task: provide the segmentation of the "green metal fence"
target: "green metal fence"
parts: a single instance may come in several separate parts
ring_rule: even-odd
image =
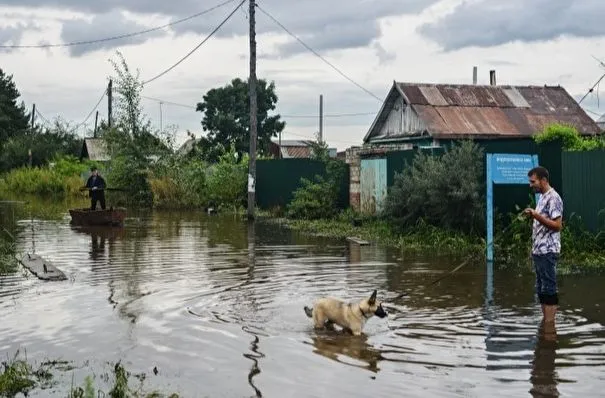
[[[591,231],[605,230],[605,150],[593,150],[595,151],[563,152],[561,157],[563,189],[562,195],[564,202],[564,217],[567,218],[574,214],[582,219],[584,225]]]
[[[264,210],[278,207],[285,208],[292,199],[295,191],[301,186],[301,178],[306,178],[314,181],[316,175],[326,176],[326,171],[325,164],[320,161],[309,159],[303,159],[291,158],[289,159],[265,159],[257,161],[256,201],[259,208]],[[347,164],[346,171],[340,183],[340,193],[338,203],[339,209],[346,209],[349,205],[349,168]]]

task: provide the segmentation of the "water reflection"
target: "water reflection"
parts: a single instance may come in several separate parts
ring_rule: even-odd
[[[531,379],[532,388],[529,390],[533,397],[558,397],[559,393],[557,386],[557,375],[555,367],[555,363],[557,346],[557,333],[555,325],[551,323],[547,324],[542,322],[538,330],[531,373]]]
[[[337,331],[328,331],[324,332],[317,332],[316,336],[311,336],[313,352],[322,356],[343,364],[359,367],[370,371],[376,374],[380,369],[378,366],[379,361],[384,359],[380,350],[373,347],[368,341],[368,335],[355,336]]]

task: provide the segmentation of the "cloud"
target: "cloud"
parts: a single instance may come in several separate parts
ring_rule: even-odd
[[[0,45],[18,45],[25,31],[34,29],[38,29],[34,24],[28,24],[20,23],[15,26],[0,27]],[[14,51],[14,49],[6,48],[1,51],[8,52]]]
[[[324,0],[311,0],[291,2],[280,0],[263,0],[260,5],[295,34],[307,41],[315,50],[320,51],[367,46],[381,35],[378,23],[379,18],[391,16],[418,13],[440,0],[332,0],[328,3]],[[67,22],[62,35],[63,40],[76,41],[99,37],[93,35],[110,36],[121,33],[128,33],[138,30],[137,25],[132,23],[128,26],[120,11],[126,11],[141,16],[166,16],[172,21],[197,13],[221,3],[215,0],[211,3],[194,0],[167,1],[163,0],[101,0],[93,1],[71,0],[0,0],[0,6],[14,6],[74,11],[93,16],[93,23],[83,21]],[[172,31],[177,35],[192,33],[200,35],[207,34],[216,27],[239,1],[235,0],[229,4],[199,17],[171,27]],[[216,37],[229,37],[248,34],[248,4],[247,1],[226,25],[216,33]],[[275,33],[284,34],[283,30],[257,9],[257,34]],[[79,46],[72,54],[79,55],[98,48],[110,49],[117,46],[141,42],[143,38],[133,38],[128,41],[108,42],[102,45],[87,47]],[[306,51],[298,42],[291,40],[277,47],[280,55],[289,56]],[[118,20],[110,20],[109,16],[118,16]]]
[[[94,16],[91,21],[80,19],[67,20],[63,23],[61,37],[64,43],[94,40],[101,38],[119,36],[147,29],[147,27],[139,24],[125,17],[121,11],[115,10],[107,13]],[[111,49],[122,46],[140,44],[152,38],[165,35],[166,31],[155,31],[144,35],[138,35],[110,41],[106,41],[92,44],[71,46],[69,48],[70,54],[77,57],[95,51],[103,49]]]
[[[558,0],[509,0],[505,2],[497,0],[477,0],[467,1],[459,5],[449,14],[438,20],[420,26],[417,32],[441,45],[445,51],[450,51],[470,47],[491,47],[516,41],[529,42],[547,41],[565,36],[588,38],[605,35],[605,25],[602,20],[605,13],[605,0],[584,0],[580,1]]]

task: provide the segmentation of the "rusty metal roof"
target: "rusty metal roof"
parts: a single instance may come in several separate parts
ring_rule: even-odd
[[[526,137],[531,136],[543,129],[546,124],[556,122],[574,125],[582,135],[600,134],[600,130],[595,121],[589,117],[574,99],[561,86],[500,86],[437,84],[424,84],[395,82],[383,107],[365,138],[365,142],[378,134],[390,111],[396,97],[403,96],[405,102],[410,105],[425,125],[427,133],[436,138],[484,138]],[[407,132],[411,134],[420,132]]]

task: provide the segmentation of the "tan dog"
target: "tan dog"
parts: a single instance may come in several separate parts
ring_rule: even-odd
[[[339,326],[357,336],[361,335],[362,330],[368,319],[375,315],[383,319],[388,315],[383,308],[381,302],[376,300],[377,292],[375,289],[370,297],[357,302],[346,303],[340,300],[329,297],[320,299],[315,302],[312,309],[306,306],[303,308],[308,317],[313,319],[315,329],[321,329],[326,328],[334,331],[334,323]]]

